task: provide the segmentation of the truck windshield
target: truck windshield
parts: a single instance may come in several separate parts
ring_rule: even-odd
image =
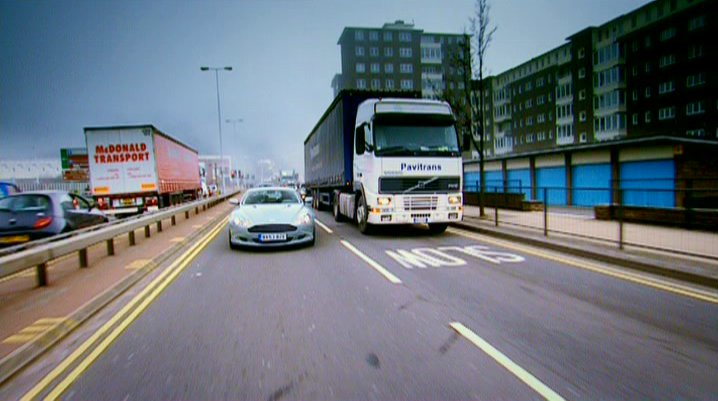
[[[394,124],[375,124],[374,129],[375,152],[376,156],[460,156],[460,151],[457,136],[454,126],[449,124],[426,125]]]

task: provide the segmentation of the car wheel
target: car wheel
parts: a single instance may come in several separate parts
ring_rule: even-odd
[[[235,244],[231,241],[231,231],[228,236],[229,240],[229,245],[230,249],[235,250],[239,249],[239,246]]]
[[[345,220],[343,216],[340,212],[339,201],[339,194],[335,194],[337,195],[333,198],[333,206],[332,208],[334,220],[337,222],[341,222]]]
[[[357,202],[356,220],[359,230],[362,234],[370,234],[371,228],[371,224],[368,223],[368,212],[365,201],[364,202],[363,196],[360,195]]]
[[[307,246],[312,247],[315,245],[316,239],[316,229],[313,229],[313,232],[312,239]]]
[[[448,224],[444,223],[436,223],[432,224],[429,224],[429,230],[431,234],[440,234],[446,231]]]

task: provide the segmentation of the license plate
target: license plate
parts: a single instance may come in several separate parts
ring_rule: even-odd
[[[260,242],[262,242],[283,241],[287,239],[287,237],[285,233],[272,233],[268,234],[260,234],[259,237]]]
[[[21,235],[19,236],[14,236],[4,237],[0,238],[0,243],[5,243],[3,244],[12,243],[17,243],[26,242],[30,240],[29,236],[27,235]]]
[[[428,218],[426,217],[417,217],[413,219],[413,221],[415,224],[428,223]]]

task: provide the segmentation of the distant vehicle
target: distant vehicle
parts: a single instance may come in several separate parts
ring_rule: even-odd
[[[243,247],[270,247],[305,244],[312,246],[315,242],[316,236],[313,211],[304,204],[295,190],[278,187],[249,189],[240,200],[233,199],[229,202],[237,206],[229,216],[229,244],[232,249]]]
[[[4,198],[11,195],[21,192],[21,190],[14,184],[6,182],[0,182],[0,199]]]
[[[94,202],[81,196],[64,191],[34,191],[11,195],[0,200],[0,245],[4,246],[17,244],[107,222],[108,218],[97,207]]]
[[[109,214],[137,214],[146,211],[152,211],[198,198],[201,193],[198,156],[197,151],[160,131],[152,125],[137,125],[139,126],[89,127],[84,129],[88,154],[91,193],[100,208]]]
[[[256,187],[261,188],[269,188],[274,187],[274,184],[270,183],[261,183]]]
[[[331,207],[335,220],[340,221],[347,218],[356,221],[360,231],[366,234],[373,225],[427,223],[431,232],[440,233],[446,230],[449,222],[462,220],[462,192],[463,168],[458,136],[454,126],[455,119],[448,103],[432,100],[407,98],[420,96],[419,92],[344,91],[339,93],[304,142],[305,175],[306,185],[312,194],[315,209],[324,206]]]

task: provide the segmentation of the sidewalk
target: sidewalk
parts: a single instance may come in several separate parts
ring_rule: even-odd
[[[196,215],[192,212],[189,219],[177,215],[177,224],[172,226],[169,219],[164,221],[162,232],[158,234],[156,224],[151,225],[151,238],[145,238],[143,230],[136,230],[136,245],[131,247],[126,235],[115,238],[115,256],[107,256],[104,242],[95,245],[88,249],[89,268],[80,268],[77,254],[71,254],[53,261],[48,265],[49,286],[37,287],[34,268],[0,280],[0,367],[5,367],[9,359],[15,359],[18,353],[23,352],[28,348],[40,348],[55,340],[56,335],[62,335],[93,313],[152,270],[192,240],[211,224],[225,217],[232,207],[227,201]]]
[[[619,230],[619,223],[615,221],[605,221],[597,220],[583,210],[578,210],[574,213],[564,208],[553,212],[549,208],[548,217],[548,236],[544,236],[544,212],[526,212],[498,209],[499,226],[495,225],[495,208],[485,208],[485,217],[480,219],[478,206],[465,206],[463,222],[457,224],[457,226],[486,234],[554,249],[604,261],[714,287],[718,287],[718,234],[684,229],[629,223],[624,223],[624,250],[618,248]],[[686,253],[706,256],[696,257],[686,255]]]

